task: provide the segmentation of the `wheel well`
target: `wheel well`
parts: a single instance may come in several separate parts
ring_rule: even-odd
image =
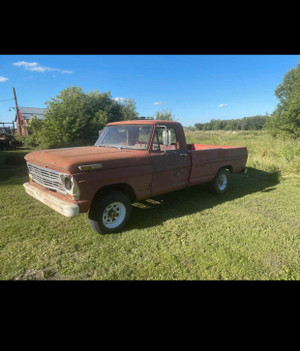
[[[226,165],[228,166],[224,166],[219,169],[224,169],[230,171],[231,174],[233,171],[233,167],[230,165]]]
[[[98,190],[94,196],[93,200],[98,197],[104,194],[105,193],[107,193],[112,190],[120,191],[124,193],[124,194],[128,196],[131,202],[132,203],[137,201],[137,198],[135,193],[131,186],[125,183],[120,183],[118,184],[114,184],[106,186],[103,187]]]

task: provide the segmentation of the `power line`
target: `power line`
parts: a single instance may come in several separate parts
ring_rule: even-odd
[[[8,101],[13,100],[15,100],[13,98],[11,99],[0,100],[0,102]]]

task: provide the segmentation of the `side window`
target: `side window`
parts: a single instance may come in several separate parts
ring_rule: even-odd
[[[179,148],[179,144],[177,139],[176,132],[174,128],[169,128],[168,130],[172,131],[171,132],[171,145],[174,145],[176,150]]]
[[[152,150],[155,151],[164,151],[163,138],[162,136],[164,128],[159,128],[159,126],[156,130],[152,146]],[[179,148],[179,144],[175,129],[176,128],[171,127],[169,128],[167,128],[168,134],[170,130],[171,136],[171,144],[166,147],[167,151],[174,150],[178,150]]]
[[[156,129],[153,140],[152,146],[151,150],[152,148],[152,151],[160,151],[160,143],[158,134],[158,130]]]

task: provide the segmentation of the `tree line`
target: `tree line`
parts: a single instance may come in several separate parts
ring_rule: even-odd
[[[202,131],[213,130],[261,130],[266,122],[267,116],[260,115],[256,115],[256,116],[240,118],[241,119],[233,119],[227,120],[213,119],[209,122],[203,123],[195,123],[194,127],[198,130],[204,130]]]
[[[202,130],[216,130],[220,129],[227,130],[258,130],[263,129],[269,132],[274,136],[283,135],[293,138],[300,138],[300,63],[298,63],[296,67],[291,69],[285,74],[281,83],[276,88],[274,93],[279,101],[274,111],[269,115],[261,116],[245,117],[241,119],[223,120],[212,120],[207,123],[196,123],[195,128]]]

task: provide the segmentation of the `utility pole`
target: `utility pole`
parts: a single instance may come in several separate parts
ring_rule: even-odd
[[[17,100],[15,89],[13,86],[12,90],[13,89],[14,98],[15,102],[17,117],[18,122],[18,126],[17,130],[19,131],[20,135],[22,135],[22,129],[20,124],[19,109],[18,105]]]

